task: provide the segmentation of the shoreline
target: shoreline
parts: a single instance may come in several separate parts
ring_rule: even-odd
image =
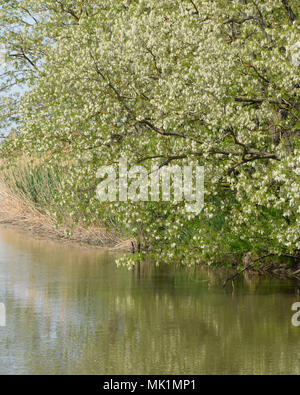
[[[60,243],[60,244],[71,245],[87,249],[94,249],[103,250],[114,253],[120,253],[131,252],[131,240],[124,240],[116,244],[97,244],[92,242],[87,239],[74,236],[67,236],[55,230],[51,233],[40,228],[36,229],[33,227],[27,228],[22,224],[15,221],[10,222],[6,220],[2,220],[0,216],[0,232],[2,228],[3,229],[16,230],[18,233],[26,235],[35,240],[48,241]]]
[[[25,227],[24,224],[17,220],[13,221],[3,220],[0,209],[0,228],[9,229],[14,229],[36,240],[50,241],[68,245],[68,244],[87,249],[94,249],[106,251],[110,253],[115,253],[119,254],[128,252],[132,252],[132,240],[130,239],[124,240],[114,244],[96,244],[91,241],[93,240],[88,240],[83,237],[78,235],[68,236],[65,235],[54,227],[52,232],[49,232],[49,228],[45,229],[39,225],[39,228],[35,227],[33,223],[29,226]],[[239,272],[234,266],[230,268],[232,272],[234,279],[244,275],[257,276],[271,276],[283,280],[290,279],[300,281],[300,262],[293,266],[289,263],[281,262],[275,262],[271,260],[259,267],[251,267],[243,272]],[[214,269],[225,269],[215,265]],[[231,282],[230,277],[226,283],[228,286]],[[91,230],[85,229],[89,232]],[[25,224],[29,225],[28,222]]]
[[[267,276],[269,275],[276,278],[283,280],[289,279],[293,280],[300,281],[300,264],[298,261],[294,266],[289,263],[269,261],[259,267],[251,267],[248,269],[241,272],[236,270],[236,275],[233,276],[234,278],[244,274],[247,275],[247,274],[251,275],[260,276]],[[230,283],[231,279],[230,277],[226,283]]]
[[[128,239],[115,244],[96,244],[79,236],[67,236],[55,229],[50,233],[48,227],[45,231],[41,226],[38,229],[33,226],[29,227],[25,227],[22,223],[15,221],[10,222],[1,218],[1,209],[0,211],[0,228],[9,229],[14,229],[36,240],[49,241],[55,242],[67,245],[70,244],[81,248],[102,250],[107,252],[120,254],[122,253],[131,252],[132,248],[131,244],[132,240]],[[298,263],[296,267],[292,267],[289,263],[269,261],[264,264],[260,267],[251,267],[243,272],[239,272],[235,267],[231,267],[232,273],[234,278],[238,278],[240,276],[247,275],[260,277],[261,276],[269,276],[277,278],[281,280],[285,280],[289,279],[293,280],[300,281],[300,263]],[[230,285],[232,282],[229,278],[226,284]],[[224,269],[224,268],[216,266],[215,269]]]
[[[79,224],[72,224],[68,227],[66,226],[56,226],[55,222],[50,216],[43,214],[29,202],[12,194],[2,182],[0,185],[0,226],[11,228],[29,234],[36,239],[56,241],[62,243],[69,243],[78,245],[84,247],[105,249],[114,252],[127,252],[131,250],[131,245],[132,239],[125,238],[115,233],[108,232],[103,228],[92,226],[87,227]],[[69,233],[65,230],[69,227]]]
[[[15,229],[20,232],[28,234],[34,239],[43,240],[49,240],[66,244],[71,244],[86,248],[102,249],[110,252],[121,253],[132,252],[132,244],[135,239],[125,238],[117,234],[107,232],[104,228],[93,226],[86,227],[79,224],[70,226],[71,231],[67,233],[63,226],[59,227],[55,225],[55,221],[50,216],[43,214],[28,201],[12,194],[3,183],[0,183],[0,227]],[[245,273],[253,274],[258,276],[271,275],[283,279],[291,278],[300,281],[300,260],[293,264],[283,257],[281,261],[277,261],[270,259],[259,266],[249,266],[249,269],[244,269]],[[242,274],[233,266],[230,268],[235,272],[237,277]],[[244,267],[247,266],[243,261]]]

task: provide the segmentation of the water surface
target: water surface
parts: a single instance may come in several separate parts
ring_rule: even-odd
[[[112,255],[96,249],[88,249],[46,241],[35,240],[14,230],[0,229],[0,303],[5,303],[7,326],[0,328],[0,373],[5,374],[249,374],[257,373],[274,374],[300,374],[300,327],[291,326],[291,305],[300,300],[299,285],[293,281],[247,277],[238,281],[234,290],[229,286],[225,291],[221,285],[224,279],[224,272],[204,269],[176,270],[172,267],[156,268],[149,264],[142,265],[139,273],[116,268]]]

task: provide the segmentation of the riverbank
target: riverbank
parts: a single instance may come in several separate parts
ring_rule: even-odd
[[[35,207],[33,203],[24,196],[19,196],[9,190],[5,184],[0,182],[0,225],[17,229],[19,231],[29,233],[33,238],[56,241],[64,243],[71,243],[90,248],[95,248],[100,247],[112,251],[121,252],[132,252],[132,246],[135,240],[126,238],[116,232],[109,232],[98,226],[85,226],[81,224],[70,224],[70,226],[57,226],[55,219],[48,215],[44,214]],[[257,276],[269,274],[278,278],[284,279],[288,278],[300,280],[300,261],[296,262],[287,257],[282,258],[270,257],[261,261],[257,266],[247,253],[241,262],[233,263],[232,268],[233,271],[232,280],[235,280],[241,273],[237,268],[242,264],[243,268],[242,273],[246,273]],[[230,278],[229,278],[225,285],[232,283]]]
[[[35,238],[53,240],[68,243],[74,243],[91,247],[99,247],[119,251],[129,251],[131,247],[131,240],[126,239],[116,233],[108,232],[103,228],[95,226],[90,226],[86,227],[81,224],[73,224],[68,227],[56,225],[55,220],[48,215],[43,214],[30,202],[23,198],[19,197],[14,194],[2,183],[0,183],[0,224],[18,229],[20,231],[25,231]]]
[[[300,262],[295,261],[288,258],[274,257],[270,257],[266,262],[262,263],[258,266],[255,266],[255,262],[248,261],[247,263],[243,262],[245,267],[241,271],[237,271],[230,277],[224,282],[224,287],[231,282],[235,280],[238,276],[247,274],[257,276],[261,276],[270,275],[279,279],[294,279],[300,281]]]

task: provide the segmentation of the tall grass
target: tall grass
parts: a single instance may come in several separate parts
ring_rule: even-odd
[[[43,213],[55,212],[56,209],[59,209],[56,202],[62,180],[62,167],[56,166],[48,168],[41,162],[33,162],[24,158],[17,160],[14,164],[9,166],[3,162],[0,174],[0,179],[12,193],[30,202]]]
[[[74,216],[70,216],[71,208],[66,206],[62,207],[60,203],[60,193],[63,181],[69,168],[66,163],[48,166],[41,160],[32,160],[24,157],[13,160],[13,163],[2,160],[0,163],[0,192],[1,196],[0,207],[0,223],[10,223],[19,225],[23,228],[29,228],[35,233],[43,234],[54,238],[67,239],[73,240],[82,243],[86,243],[95,245],[114,246],[121,249],[127,249],[127,244],[123,244],[124,238],[117,229],[112,228],[108,231],[104,230],[100,219],[88,227],[84,226],[79,212],[75,223]]]

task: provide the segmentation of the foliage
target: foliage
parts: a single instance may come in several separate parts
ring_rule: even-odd
[[[160,0],[146,0],[37,1],[0,1],[5,17],[1,22],[5,41],[10,54],[7,66],[10,80],[18,76],[28,89],[11,108],[19,114],[16,120],[17,138],[2,145],[3,155],[11,156],[20,150],[29,154],[47,155],[53,167],[67,156],[72,162],[72,169],[62,184],[60,202],[62,206],[72,205],[83,214],[89,223],[113,215],[114,219],[128,228],[144,245],[143,253],[151,254],[157,262],[178,260],[189,265],[203,258],[212,262],[220,258],[250,252],[255,255],[299,255],[300,246],[299,117],[299,66],[294,62],[299,38],[299,6],[297,0]],[[117,162],[122,155],[127,155],[130,164],[141,163],[150,170],[152,164],[197,164],[205,166],[205,208],[200,215],[187,214],[182,203],[151,202],[102,204],[96,199],[97,173],[99,166]],[[136,258],[126,257],[122,262],[132,266]],[[3,109],[0,116],[3,124],[7,118]]]

